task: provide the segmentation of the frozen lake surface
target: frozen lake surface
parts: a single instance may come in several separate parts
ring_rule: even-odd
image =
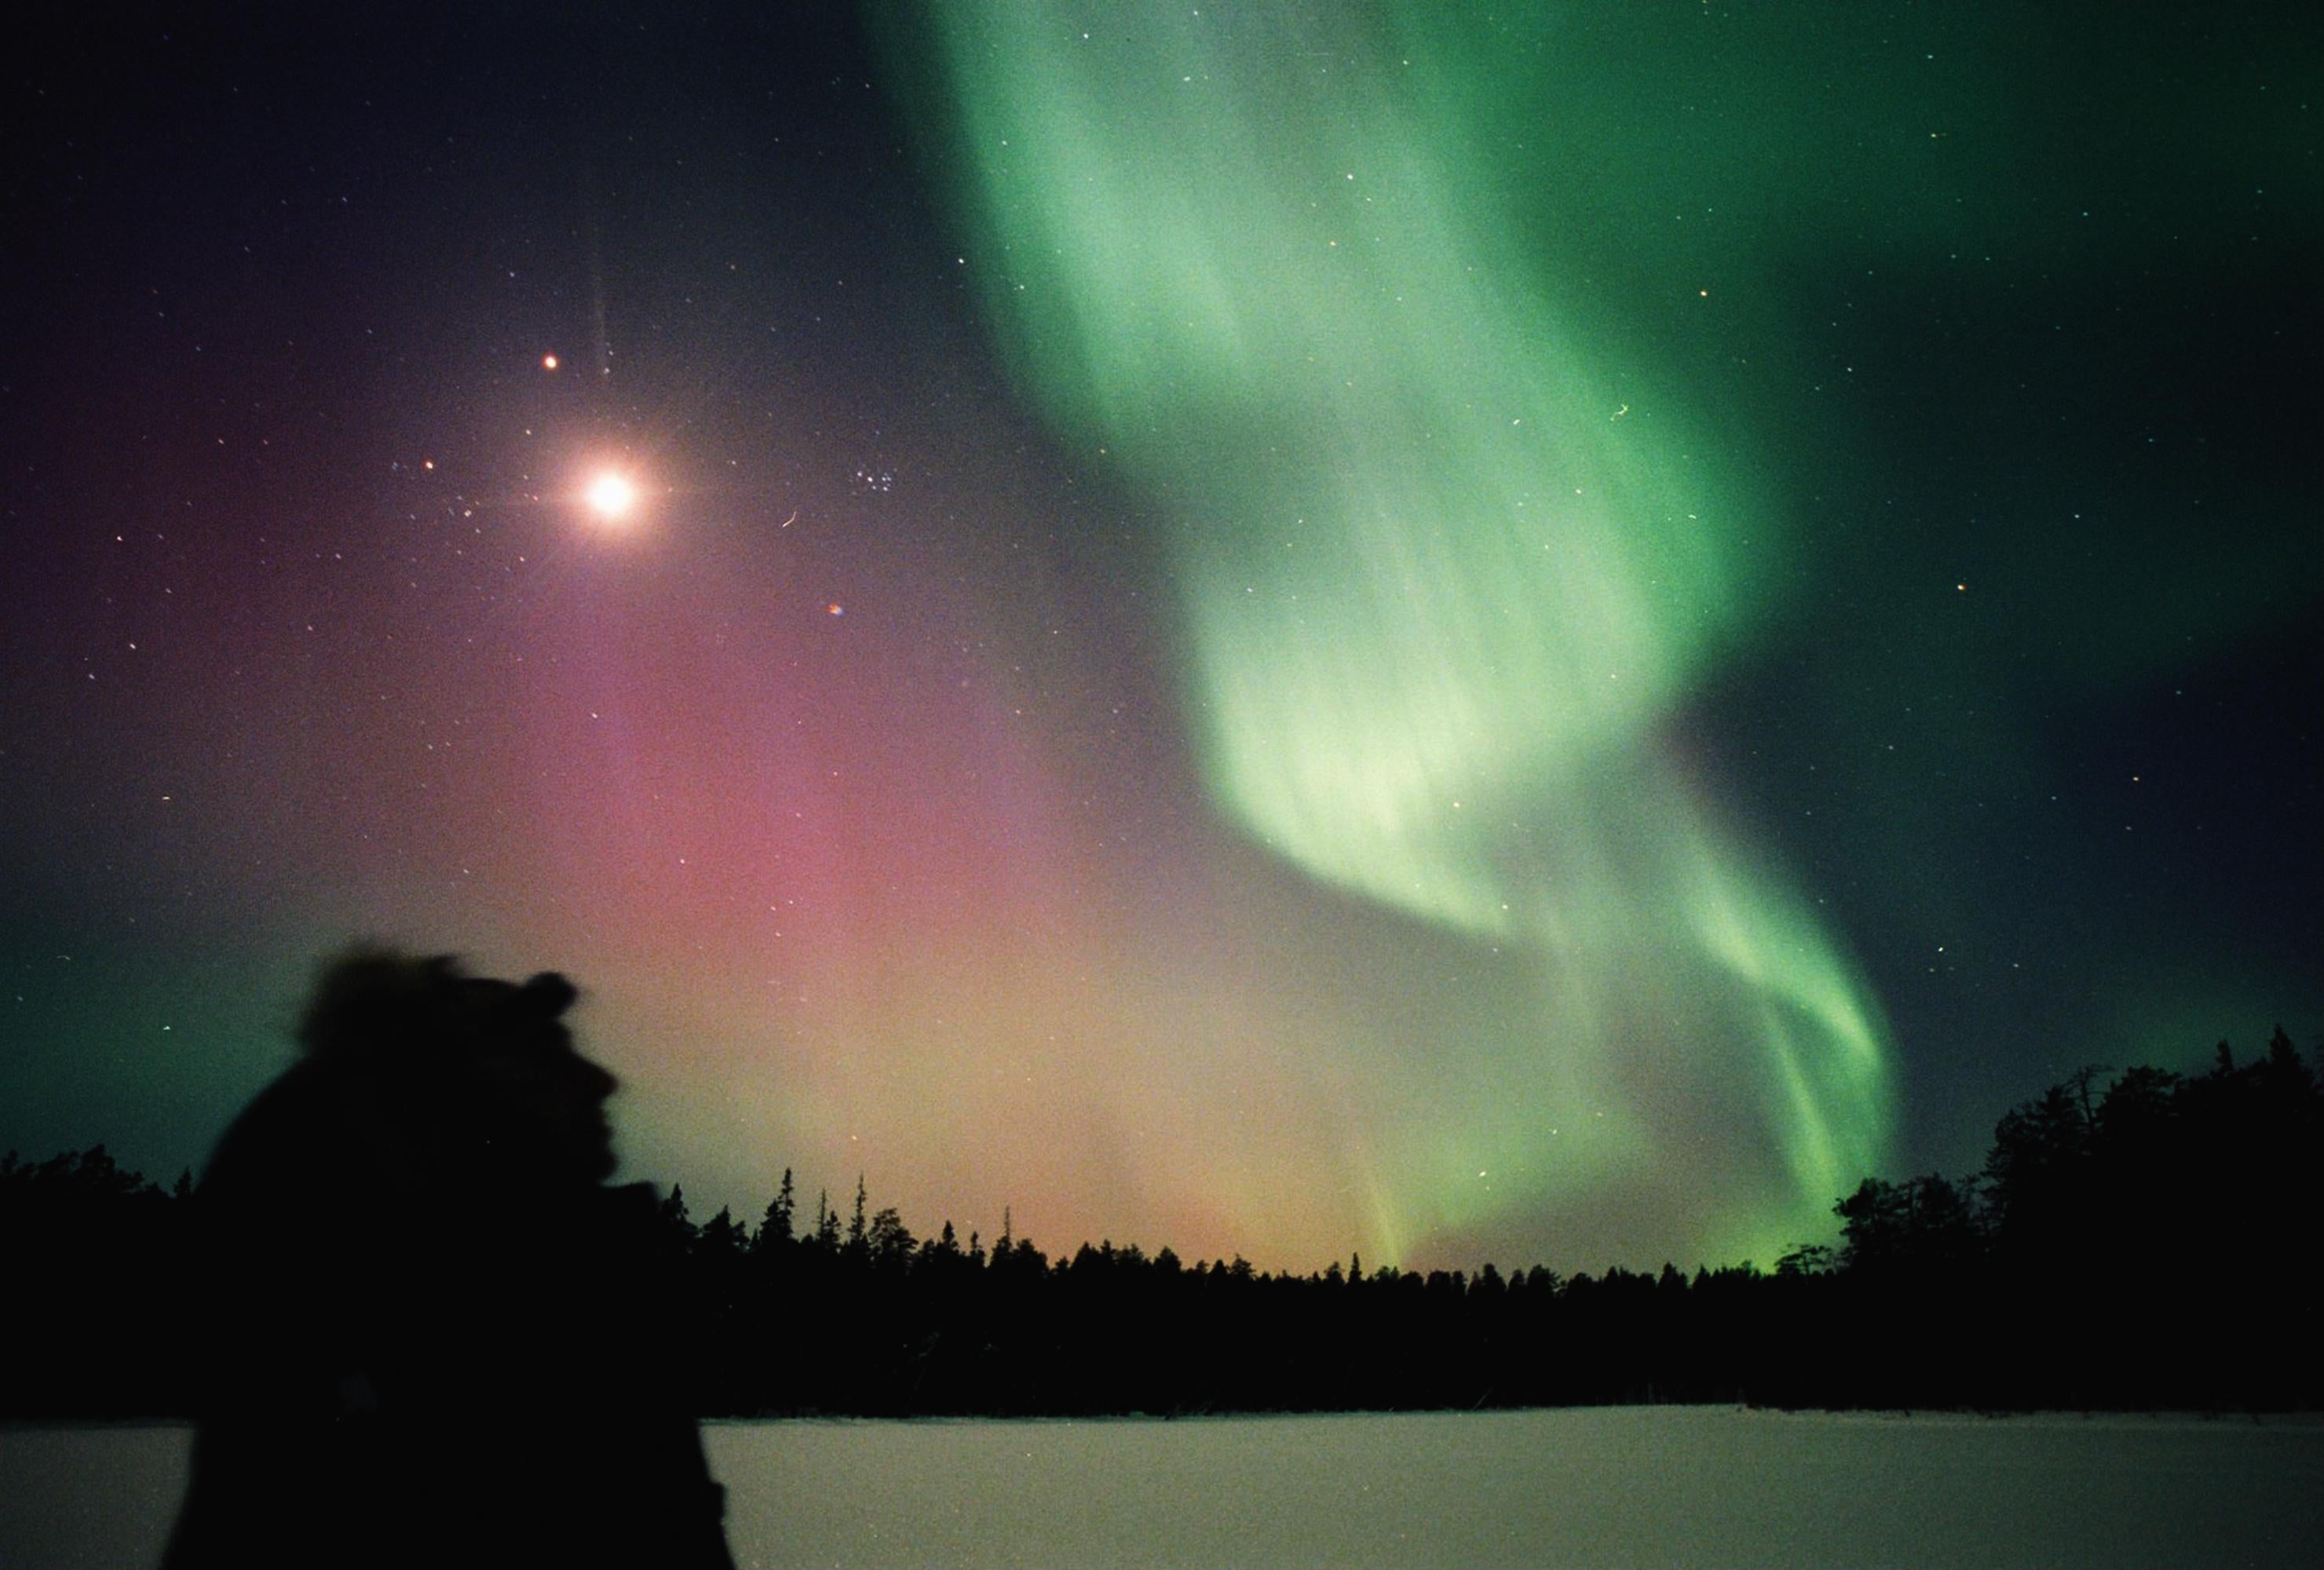
[[[1711,1407],[1153,1420],[721,1423],[706,1429],[712,1464],[730,1490],[729,1535],[742,1566],[1276,1565],[2312,1565],[2324,1562],[2324,1419],[1775,1414]],[[0,1428],[0,1567],[148,1566],[155,1560],[183,1482],[189,1431],[181,1428]]]

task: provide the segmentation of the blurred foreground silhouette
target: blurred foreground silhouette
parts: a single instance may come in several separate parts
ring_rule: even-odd
[[[604,1186],[616,1164],[603,1106],[617,1081],[575,1050],[561,1016],[576,994],[562,976],[544,973],[521,984],[466,977],[452,959],[359,950],[326,967],[300,1032],[306,1056],[254,1099],[223,1137],[191,1204],[202,1326],[192,1480],[164,1565],[171,1570],[217,1565],[499,1565],[728,1566],[721,1491],[710,1479],[694,1419],[659,1363],[674,1332],[653,1190]]]

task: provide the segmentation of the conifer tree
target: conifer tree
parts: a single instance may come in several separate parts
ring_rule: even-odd
[[[753,1241],[753,1251],[763,1253],[785,1247],[793,1241],[794,1188],[792,1171],[786,1167],[777,1196],[770,1201]]]

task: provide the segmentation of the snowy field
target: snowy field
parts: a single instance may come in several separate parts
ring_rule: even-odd
[[[1704,1407],[1471,1414],[1068,1422],[782,1422],[714,1424],[706,1434],[713,1465],[730,1490],[729,1536],[743,1566],[1268,1565],[2313,1565],[2324,1562],[2324,1419],[1788,1415]],[[182,1486],[188,1431],[180,1428],[0,1428],[0,1568],[151,1565]]]

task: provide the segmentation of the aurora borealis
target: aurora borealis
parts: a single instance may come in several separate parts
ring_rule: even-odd
[[[12,151],[1,492],[12,535],[0,684],[0,1148],[95,1143],[173,1175],[286,1057],[283,1024],[318,954],[365,933],[580,981],[582,1038],[617,1071],[630,1169],[755,1215],[785,1166],[838,1198],[863,1180],[909,1221],[1249,1255],[1263,1264],[1772,1261],[1860,1176],[1973,1164],[1998,1110],[2085,1062],[2200,1065],[2217,1039],[2324,1030],[2318,773],[2314,32],[2282,7],[2219,17],[2093,7],[1987,19],[1924,6],[1521,5],[872,6],[862,22],[600,10],[362,27],[301,17],[69,28],[21,69],[35,132]],[[618,528],[585,502],[606,464],[641,487]]]
[[[1718,648],[1764,613],[1743,541],[1775,527],[1694,454],[1687,409],[1652,375],[1601,371],[1526,257],[1504,242],[1509,215],[1462,188],[1491,150],[1466,100],[1489,84],[1500,29],[1434,25],[1435,8],[1388,17],[1435,68],[1413,85],[1404,37],[1259,12],[1209,23],[1194,12],[1150,16],[1116,38],[1079,37],[1034,12],[942,9],[987,249],[992,311],[1024,341],[1025,378],[1169,512],[1189,638],[1188,721],[1211,795],[1253,840],[1323,884],[1481,943],[1536,976],[1539,1013],[1498,1062],[1422,1092],[1418,1116],[1388,1115],[1388,1180],[1371,1244],[1396,1253],[1409,1232],[1658,1172],[1702,1182],[1652,1105],[1694,1079],[1740,1084],[1738,1147],[1775,1146],[1793,1191],[1722,1172],[1723,1205],[1795,1228],[1886,1152],[1886,1047],[1877,1009],[1793,894],[1752,866],[1658,753],[1658,730]],[[1554,154],[1544,179],[1574,178]]]

